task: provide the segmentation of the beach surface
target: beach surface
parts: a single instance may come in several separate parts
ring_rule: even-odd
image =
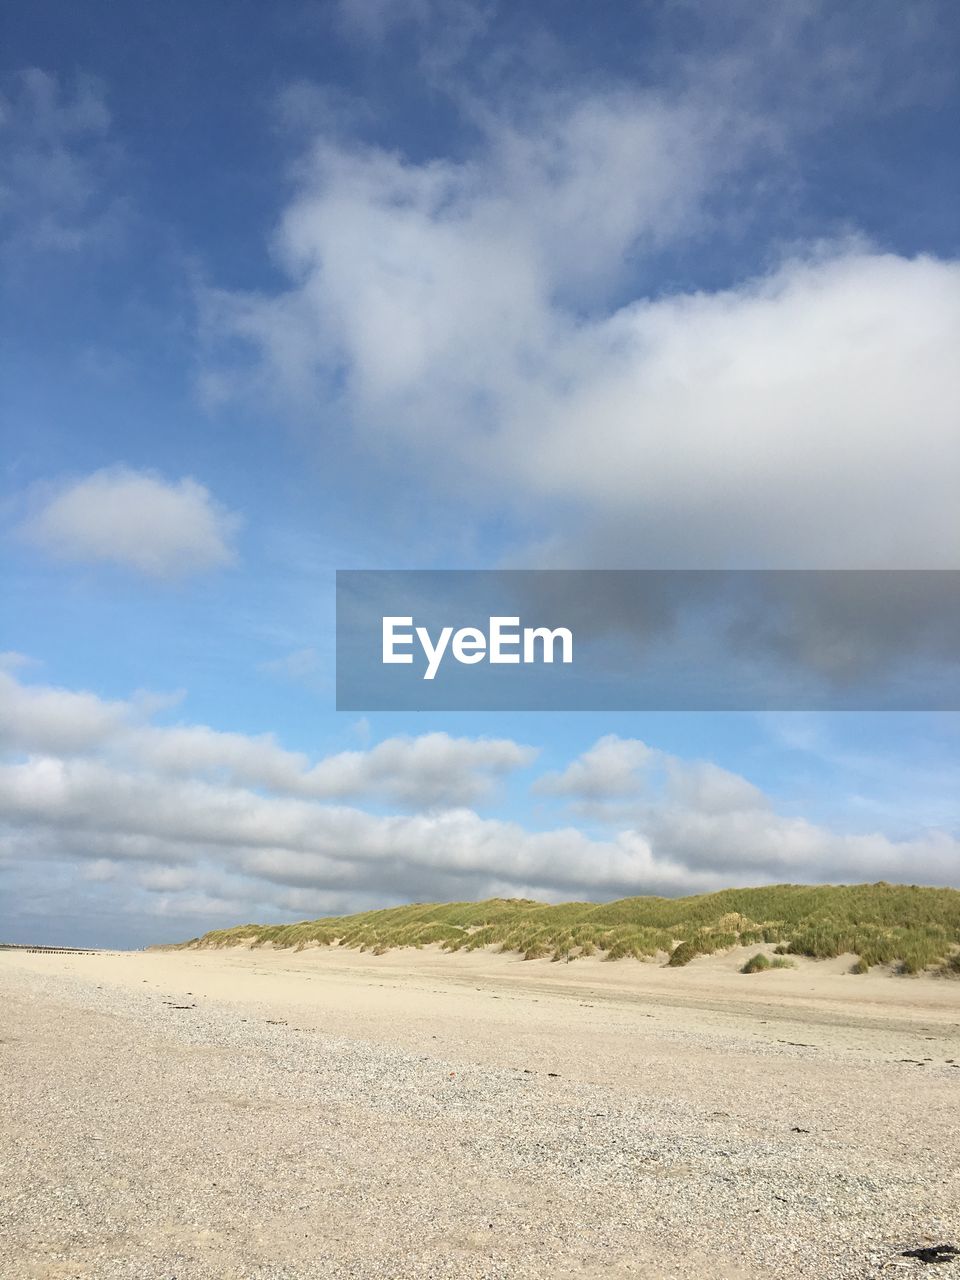
[[[378,956],[335,948],[61,954],[0,951],[0,1276],[202,1280],[206,1277],[480,1278],[714,1280],[960,1275],[960,1259],[907,1257],[915,1249],[960,1245],[960,981],[849,974],[852,957],[747,975],[738,972],[756,946],[673,969],[637,961],[553,963],[483,952],[397,951]]]

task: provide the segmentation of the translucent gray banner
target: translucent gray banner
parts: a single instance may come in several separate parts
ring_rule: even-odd
[[[960,710],[960,571],[588,571],[455,571],[340,571],[337,575],[337,708],[343,710]]]

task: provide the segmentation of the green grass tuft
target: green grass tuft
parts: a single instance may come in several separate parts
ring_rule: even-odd
[[[750,974],[771,969],[782,969],[795,967],[794,962],[785,956],[775,956],[771,959],[764,953],[757,953],[742,966],[740,972],[746,974]]]
[[[240,945],[291,948],[338,945],[382,954],[392,948],[437,945],[451,951],[488,947],[534,959],[572,960],[595,954],[606,960],[666,958],[674,968],[737,945],[767,944],[780,956],[836,957],[848,953],[857,956],[856,973],[880,964],[909,975],[930,969],[960,977],[960,890],[879,884],[869,885],[782,885],[730,890],[684,898],[634,897],[601,904],[578,902],[551,905],[520,898],[441,904],[421,903],[285,925],[243,925],[211,932],[180,946],[201,948]]]

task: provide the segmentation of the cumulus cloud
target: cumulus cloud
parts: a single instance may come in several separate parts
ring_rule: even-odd
[[[692,243],[709,222],[711,205],[770,138],[749,113],[695,93],[612,91],[536,98],[508,116],[480,112],[481,143],[466,159],[415,161],[379,148],[322,140],[299,170],[299,188],[278,227],[274,249],[290,286],[276,295],[212,293],[207,296],[208,333],[245,344],[244,365],[211,364],[210,384],[220,395],[233,377],[245,391],[249,345],[260,354],[260,379],[309,411],[335,400],[360,437],[381,450],[402,445],[447,485],[469,474],[471,488],[513,498],[528,518],[563,510],[568,528],[540,553],[564,564],[936,567],[951,563],[958,529],[952,479],[960,464],[954,409],[960,394],[955,348],[960,324],[960,263],[881,252],[856,237],[799,247],[750,278],[715,291],[650,291],[644,266],[665,249]]]
[[[603,737],[560,772],[547,772],[534,783],[534,792],[560,797],[595,816],[622,818],[640,813],[647,816],[653,807],[659,812],[665,804],[681,811],[713,815],[768,807],[761,791],[744,778],[708,761],[685,761],[653,748],[641,740],[610,734]]]
[[[746,810],[756,811],[769,807],[760,790],[744,778],[709,761],[688,762],[666,757],[666,787],[671,803],[681,809],[711,815],[719,815]]]
[[[337,796],[373,794],[408,807],[474,804],[488,795],[495,780],[532,763],[538,751],[508,739],[454,738],[443,732],[431,732],[413,738],[399,737],[388,739],[365,751],[351,751],[332,756],[314,766],[307,776],[311,794]]]
[[[442,732],[387,739],[368,750],[341,752],[311,765],[305,755],[284,750],[269,736],[256,738],[219,732],[202,726],[162,729],[144,729],[123,738],[123,749],[148,766],[169,774],[194,775],[223,775],[243,785],[264,786],[281,793],[330,799],[357,797],[376,798],[410,807],[475,803],[489,794],[494,780],[531,763],[537,752],[508,739],[456,738]]]
[[[960,376],[948,354],[960,329],[960,264],[921,258],[910,260],[853,249],[812,260],[790,262],[769,276],[717,295],[701,294],[630,305],[600,326],[571,394],[546,399],[548,435],[536,441],[520,464],[538,489],[607,510],[608,536],[632,524],[632,539],[655,554],[669,547],[702,560],[814,566],[952,566],[957,514],[938,458],[960,465],[960,448],[949,410],[960,394]]]
[[[544,773],[534,784],[535,792],[560,797],[592,816],[620,821],[641,817],[646,823],[668,810],[713,817],[726,814],[769,809],[763,793],[746,779],[709,761],[679,759],[636,739],[610,734],[603,737],[560,772]]]
[[[627,92],[537,100],[514,119],[484,117],[482,150],[471,159],[413,164],[395,152],[323,139],[300,168],[301,187],[277,230],[275,254],[294,286],[278,296],[207,293],[208,334],[241,337],[262,351],[265,373],[298,400],[327,395],[330,381],[342,376],[356,429],[377,437],[391,421],[403,436],[436,446],[448,430],[458,458],[479,426],[488,431],[504,402],[561,370],[564,356],[550,357],[550,344],[566,340],[571,307],[586,305],[612,288],[626,252],[656,246],[696,221],[709,179],[738,150],[727,120],[689,105],[673,106],[656,96]]]
[[[895,840],[878,831],[861,834],[840,833],[802,818],[778,813],[768,797],[747,779],[710,761],[682,759],[635,739],[607,735],[559,774],[543,775],[537,789],[563,797],[593,820],[640,831],[657,855],[693,874],[728,872],[729,884],[774,879],[824,880],[828,881],[884,878],[946,884],[955,882],[960,841],[947,831],[928,831],[917,837]]]
[[[533,762],[538,751],[508,739],[454,737],[443,732],[389,738],[364,751],[344,751],[314,762],[304,753],[286,750],[269,734],[255,736],[219,731],[203,725],[158,726],[147,722],[154,712],[168,708],[172,700],[139,694],[127,701],[106,701],[93,694],[19,682],[11,674],[0,672],[0,748],[52,757],[100,755],[164,777],[223,782],[287,795],[324,799],[363,798],[423,809],[474,804],[491,794],[497,781]]]
[[[606,735],[561,772],[544,774],[536,783],[535,789],[542,793],[568,797],[582,801],[592,801],[633,796],[639,794],[645,787],[645,770],[653,755],[647,744],[635,739],[623,739],[615,735]]]
[[[707,761],[683,760],[634,739],[605,736],[560,774],[542,775],[539,791],[584,808],[591,830],[561,821],[547,830],[532,830],[521,821],[477,813],[471,801],[489,794],[492,780],[530,764],[535,752],[508,740],[456,739],[443,734],[387,739],[366,751],[340,753],[313,763],[273,741],[188,725],[170,729],[146,722],[142,702],[102,703],[92,695],[17,685],[9,675],[0,689],[0,706],[6,707],[0,780],[0,865],[11,883],[35,895],[40,864],[82,879],[86,892],[129,893],[147,915],[223,922],[260,915],[341,911],[401,901],[506,896],[609,898],[638,893],[678,894],[773,880],[901,880],[955,883],[960,842],[948,832],[922,832],[895,839],[878,830],[853,835],[783,813],[749,780]]]
[[[236,560],[231,543],[240,520],[221,506],[203,485],[188,477],[172,483],[150,472],[118,467],[99,471],[63,487],[43,500],[40,506],[21,527],[21,535],[32,544],[60,560],[86,562],[108,562],[131,568],[152,578],[171,579],[227,566]]]
[[[32,752],[69,753],[89,750],[105,743],[131,718],[134,708],[132,703],[104,700],[89,692],[77,692],[53,687],[24,685],[11,675],[0,669],[0,748]]]

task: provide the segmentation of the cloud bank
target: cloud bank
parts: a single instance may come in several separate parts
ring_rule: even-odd
[[[570,806],[542,830],[489,811],[502,803],[497,786],[533,766],[537,751],[508,739],[455,738],[443,733],[384,740],[366,750],[337,753],[315,761],[281,747],[273,738],[220,732],[203,725],[156,725],[153,705],[141,699],[108,702],[90,693],[27,684],[6,673],[0,675],[0,875],[30,884],[33,895],[50,875],[108,897],[115,911],[196,921],[198,928],[259,916],[279,919],[407,901],[505,896],[606,899],[637,893],[677,894],[766,881],[877,880],[957,884],[960,842],[947,831],[919,831],[895,839],[878,830],[851,835],[782,812],[752,782],[709,761],[680,759],[639,740],[607,736],[560,772],[527,776],[538,794]],[[66,887],[59,912],[71,901]]]

